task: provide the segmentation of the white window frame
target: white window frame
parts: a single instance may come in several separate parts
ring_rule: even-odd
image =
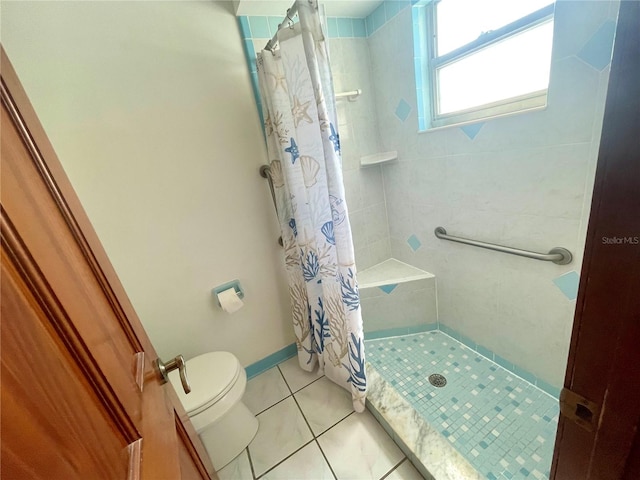
[[[464,110],[443,114],[438,113],[439,95],[439,88],[437,74],[438,69],[467,57],[489,46],[553,20],[555,7],[555,2],[516,20],[498,29],[481,34],[478,38],[444,55],[437,56],[437,29],[436,10],[438,1],[434,1],[426,8],[427,22],[431,34],[427,40],[429,91],[424,93],[430,96],[431,119],[430,128],[436,128],[451,125],[469,123],[483,119],[527,111],[546,108],[548,88],[523,95],[509,98]]]

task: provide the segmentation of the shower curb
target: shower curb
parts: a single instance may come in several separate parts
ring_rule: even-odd
[[[484,476],[475,470],[471,464],[457,451],[453,445],[418,414],[412,406],[389,384],[382,377],[368,362],[366,368],[368,383],[368,388],[366,406],[426,480],[485,480]]]

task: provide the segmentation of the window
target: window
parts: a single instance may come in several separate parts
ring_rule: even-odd
[[[421,129],[465,122],[545,106],[549,79],[553,33],[553,5],[547,0],[440,0],[425,4],[420,15],[424,15],[422,38],[416,45],[418,53],[422,50],[422,62],[416,62],[416,69],[421,68],[418,78],[429,79],[424,85],[418,85],[419,99],[423,104]]]

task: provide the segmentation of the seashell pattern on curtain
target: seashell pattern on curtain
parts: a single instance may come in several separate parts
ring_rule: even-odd
[[[330,379],[351,392],[354,408],[358,413],[364,410],[367,385],[366,381],[363,331],[352,237],[343,185],[340,145],[333,88],[326,41],[323,34],[316,0],[298,0],[299,23],[278,33],[279,49],[272,51],[264,50],[258,54],[258,72],[265,119],[264,125],[282,235],[292,308],[292,316],[300,366],[308,372],[318,368]]]

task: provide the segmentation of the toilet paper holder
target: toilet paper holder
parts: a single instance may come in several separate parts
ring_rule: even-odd
[[[221,306],[218,296],[218,294],[231,288],[235,290],[236,294],[240,299],[244,298],[244,292],[240,284],[239,280],[236,279],[226,283],[218,286],[213,289],[212,292],[219,306]]]

